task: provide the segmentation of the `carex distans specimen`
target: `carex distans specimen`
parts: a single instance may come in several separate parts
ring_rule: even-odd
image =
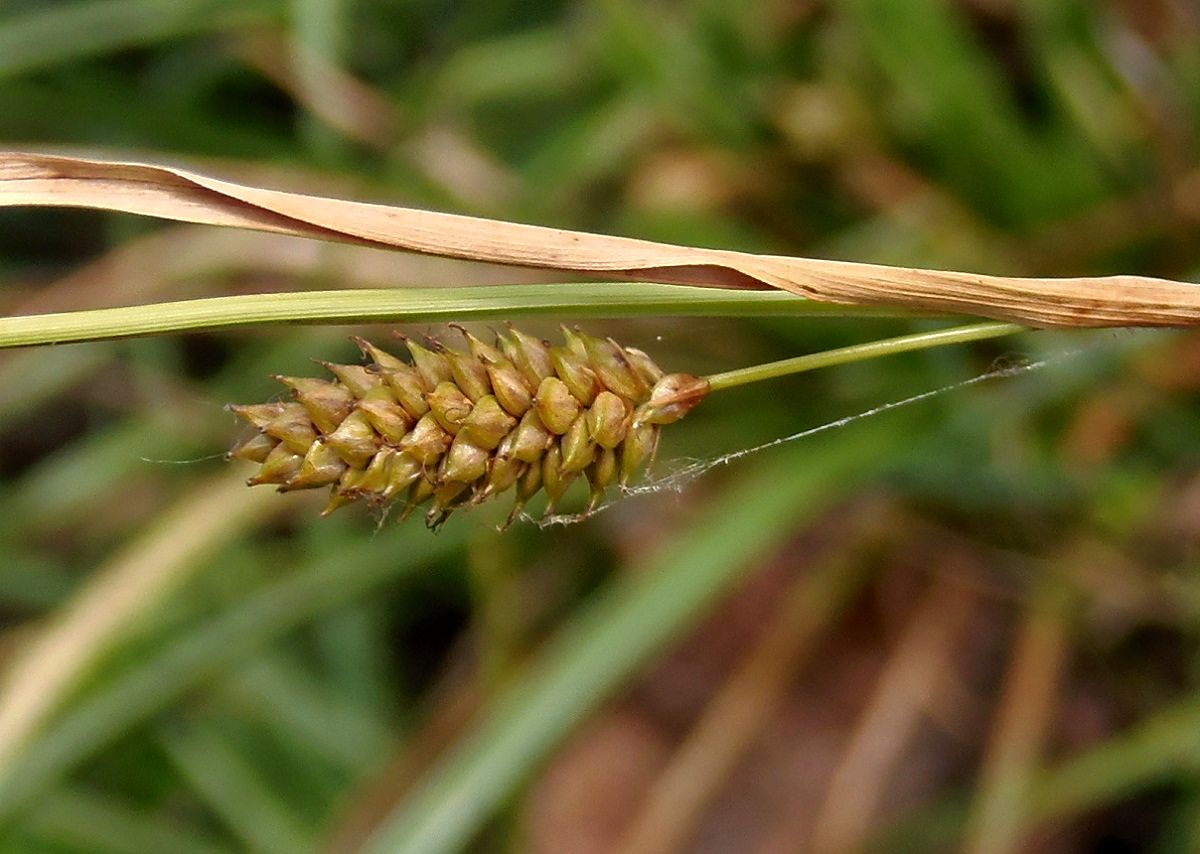
[[[422,344],[400,335],[412,358],[407,362],[367,341],[353,338],[369,361],[365,366],[323,363],[333,379],[279,376],[293,400],[228,407],[256,428],[227,454],[259,465],[248,484],[276,484],[281,491],[331,487],[326,513],[360,498],[379,509],[402,501],[404,517],[427,502],[426,525],[436,529],[455,508],[474,505],[511,490],[516,496],[510,523],[538,490],[546,491],[548,515],[574,479],[583,474],[591,487],[590,511],[614,481],[626,486],[654,454],[661,426],[681,418],[709,392],[707,380],[687,374],[665,374],[645,352],[563,327],[564,342],[556,346],[509,327],[491,345],[457,326],[467,341],[467,351],[452,350],[431,339]]]

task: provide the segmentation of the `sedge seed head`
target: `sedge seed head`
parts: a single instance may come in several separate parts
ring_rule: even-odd
[[[228,407],[254,429],[227,454],[258,466],[248,484],[273,484],[283,491],[328,487],[332,491],[325,513],[360,499],[375,507],[402,504],[401,519],[426,504],[425,524],[437,529],[456,508],[473,506],[508,492],[516,497],[510,523],[535,494],[545,492],[549,514],[575,479],[585,477],[590,487],[589,510],[596,508],[612,483],[628,484],[655,454],[661,426],[680,419],[708,393],[707,381],[687,374],[665,374],[644,352],[564,327],[564,342],[556,347],[509,326],[490,344],[460,328],[467,346],[458,351],[431,340],[421,343],[402,337],[412,361],[355,337],[368,365],[323,364],[333,378],[275,377],[289,390],[291,401]]]

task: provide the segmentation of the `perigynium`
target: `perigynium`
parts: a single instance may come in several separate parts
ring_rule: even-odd
[[[402,518],[427,502],[426,525],[436,530],[456,508],[476,505],[509,491],[516,495],[510,523],[533,495],[545,490],[548,516],[574,479],[585,475],[590,487],[589,513],[612,483],[628,484],[655,454],[661,426],[679,420],[710,391],[706,379],[682,373],[665,374],[645,352],[563,327],[564,343],[555,346],[510,327],[489,344],[457,326],[467,342],[467,351],[452,350],[431,339],[422,344],[400,335],[411,356],[411,363],[361,338],[354,339],[370,363],[363,365],[323,363],[333,379],[279,376],[293,400],[228,407],[256,429],[229,451],[228,457],[259,464],[248,485],[276,484],[280,491],[331,487],[326,513],[360,498],[379,509],[403,500]]]

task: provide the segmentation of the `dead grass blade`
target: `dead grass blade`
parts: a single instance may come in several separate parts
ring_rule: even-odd
[[[783,289],[815,300],[854,305],[901,307],[911,311],[978,315],[1046,327],[1183,326],[1200,324],[1200,287],[1193,284],[1136,276],[1069,278],[1016,278],[696,248],[442,213],[312,196],[247,186],[161,165],[112,162],[32,153],[0,153],[0,206],[71,206],[120,211],[199,223],[256,229],[464,259],[662,283]]]

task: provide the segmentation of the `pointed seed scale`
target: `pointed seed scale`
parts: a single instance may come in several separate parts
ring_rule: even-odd
[[[495,396],[487,395],[480,399],[462,422],[459,435],[464,435],[477,445],[490,451],[495,449],[517,424],[517,420],[501,407]]]
[[[535,400],[537,411],[542,423],[551,433],[560,435],[566,432],[581,410],[581,404],[563,381],[557,377],[546,377],[540,384]]]
[[[580,404],[586,406],[590,404],[600,389],[599,379],[583,358],[565,347],[556,347],[551,349],[551,357],[555,372],[559,378],[567,387]]]
[[[351,340],[357,345],[365,357],[371,359],[375,366],[383,373],[402,370],[412,368],[409,364],[398,357],[378,347],[373,343],[358,336],[351,336]]]
[[[548,344],[535,337],[522,332],[509,325],[508,336],[501,338],[502,349],[508,357],[528,381],[531,389],[536,389],[542,380],[553,373]]]
[[[528,464],[515,457],[512,452],[512,447],[515,443],[516,432],[509,434],[489,463],[486,481],[483,488],[479,494],[479,499],[482,500],[505,491],[513,485],[525,470]]]
[[[422,346],[411,339],[401,336],[413,358],[413,362],[427,390],[433,390],[439,383],[451,381],[452,377],[448,361],[444,355]]]
[[[532,406],[533,398],[531,389],[520,372],[511,362],[506,361],[492,362],[485,365],[493,393],[502,407],[512,415],[519,418]]]
[[[330,494],[328,501],[319,514],[323,517],[328,516],[342,507],[353,503],[356,499],[336,489],[334,489]]]
[[[426,400],[432,413],[442,428],[455,435],[473,408],[473,403],[469,397],[452,382],[446,381],[441,383],[431,392],[426,395]]]
[[[433,495],[433,502],[425,517],[425,526],[432,531],[437,531],[446,521],[456,506],[464,500],[467,487],[466,483],[452,482],[438,486]]]
[[[262,433],[256,431],[236,443],[226,454],[226,459],[239,459],[251,462],[259,463],[263,462],[271,451],[278,443],[275,439]]]
[[[523,503],[534,496],[542,488],[542,467],[540,463],[536,465],[530,465],[518,481],[518,497]]]
[[[628,430],[630,415],[623,400],[613,392],[603,391],[598,396],[586,413],[588,429],[593,440],[600,446],[606,449],[615,449],[624,438]]]
[[[618,465],[616,450],[609,448],[601,448],[593,461],[586,470],[586,474],[591,490],[587,511],[592,512],[599,506],[607,489],[615,479]]]
[[[450,481],[464,483],[470,483],[486,475],[488,461],[490,456],[487,450],[476,445],[460,433],[455,439],[443,460],[439,473],[440,480],[444,482]]]
[[[367,476],[367,470],[352,467],[347,469],[334,487],[334,492],[350,501],[357,500],[362,494],[362,488]]]
[[[378,436],[372,427],[366,413],[361,410],[354,410],[335,431],[325,436],[323,441],[333,447],[346,463],[355,468],[364,468],[379,449],[381,444]]]
[[[636,400],[644,397],[648,388],[626,357],[622,350],[611,340],[604,340],[584,335],[583,339],[587,353],[587,360],[605,389],[625,399]]]
[[[317,360],[318,363],[331,373],[352,393],[355,398],[362,398],[372,389],[381,384],[383,380],[377,372],[369,370],[366,366],[334,363]]]
[[[654,361],[643,351],[637,348],[628,347],[622,348],[626,358],[638,373],[647,388],[652,388],[662,377],[664,373]]]
[[[504,455],[511,454],[512,457],[526,463],[536,463],[554,440],[554,434],[546,428],[542,421],[537,409],[529,409],[521,419],[516,429],[510,450],[500,449],[499,454]]]
[[[426,476],[421,476],[410,486],[405,505],[402,509],[400,515],[401,520],[407,518],[413,511],[431,498],[437,488],[436,484]]]
[[[429,411],[429,406],[425,399],[426,389],[423,381],[418,371],[411,366],[405,365],[405,367],[389,370],[383,374],[385,381],[392,390],[397,400],[409,415],[416,419],[420,418]]]
[[[453,380],[460,390],[473,402],[477,402],[482,398],[491,393],[488,373],[484,365],[470,354],[454,352],[446,353]]]
[[[481,340],[464,327],[458,324],[450,324],[451,328],[457,330],[463,337],[467,339],[469,351],[472,357],[482,362],[495,362],[504,360],[504,356],[499,349]]]
[[[561,468],[564,473],[581,473],[592,461],[595,454],[596,445],[588,430],[586,413],[581,413],[572,424],[562,438],[561,443]]]
[[[579,332],[577,328],[569,327],[565,325],[560,325],[560,330],[563,336],[566,349],[582,359],[586,359],[587,355],[587,349],[583,334]]]
[[[314,426],[322,433],[333,431],[355,406],[355,395],[351,390],[342,384],[318,378],[283,376],[277,374],[274,378],[289,388],[293,396],[305,409]]]
[[[276,484],[281,484],[285,482],[298,472],[303,459],[301,455],[293,453],[282,443],[273,448],[254,475],[247,479],[247,485]]]
[[[652,459],[657,446],[659,428],[655,425],[634,423],[621,445],[620,464],[620,485],[626,487],[645,465]]]
[[[265,426],[264,432],[277,439],[295,453],[303,455],[311,444],[317,438],[317,434],[305,408],[300,403],[285,403],[279,415]]]
[[[399,453],[395,448],[383,447],[371,459],[358,486],[358,492],[370,502],[378,503],[381,495],[388,488],[392,464],[392,459]]]
[[[268,424],[280,416],[283,412],[286,404],[279,402],[272,402],[268,403],[247,405],[229,404],[226,409],[251,424],[259,430],[265,430]]]
[[[305,455],[297,473],[282,486],[282,490],[306,489],[330,485],[336,482],[347,469],[347,465],[333,448],[322,442],[314,442]]]
[[[389,468],[387,482],[379,497],[380,503],[389,503],[398,497],[402,491],[406,489],[423,475],[425,467],[421,462],[408,453],[398,451],[392,456]]]
[[[563,471],[561,452],[557,446],[552,446],[544,456],[542,462],[542,485],[547,495],[547,505],[544,513],[548,516],[552,514],[558,502],[578,475],[577,474]]]
[[[505,529],[513,524],[520,516],[527,502],[540,491],[542,484],[542,471],[540,462],[537,464],[529,465],[516,481],[516,494],[512,508],[506,520],[500,528]]]
[[[497,333],[497,345],[505,357],[516,365],[521,359],[521,355],[519,352],[519,342],[517,338],[513,333],[511,322],[507,329]]]
[[[365,413],[372,426],[385,442],[395,445],[401,441],[415,421],[397,401],[389,387],[381,385],[373,388],[359,401],[358,406]]]
[[[487,479],[481,492],[481,499],[486,499],[499,494],[513,486],[529,465],[512,458],[500,459],[498,458],[492,461],[488,471]]]
[[[451,433],[442,428],[432,411],[421,418],[399,444],[400,450],[408,454],[425,466],[435,465],[449,447],[452,439]]]
[[[505,438],[489,459],[486,477],[476,484],[474,493],[470,500],[472,504],[478,504],[506,489],[514,483],[526,465],[512,456],[512,450],[515,443],[516,431],[512,431]]]

